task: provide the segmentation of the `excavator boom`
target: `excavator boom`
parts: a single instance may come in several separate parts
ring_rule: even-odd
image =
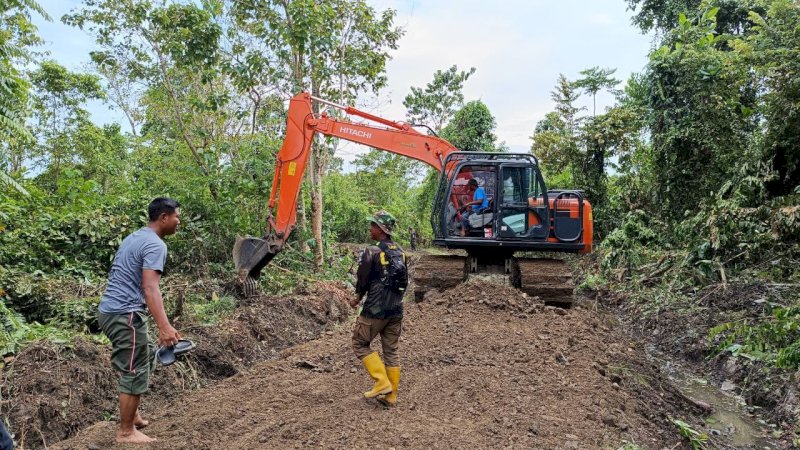
[[[444,158],[458,150],[444,139],[420,133],[407,124],[387,120],[351,107],[347,107],[313,97],[306,92],[295,95],[290,101],[288,112],[286,134],[282,147],[278,153],[270,197],[267,232],[263,238],[243,237],[236,240],[233,252],[235,267],[240,278],[244,280],[248,277],[257,278],[264,266],[282,250],[295,226],[298,200],[303,177],[312,149],[313,140],[317,133],[358,143],[415,159],[430,165],[438,170],[442,170]],[[336,119],[324,114],[314,115],[312,100],[341,110],[350,115],[376,122],[389,128],[375,126]]]

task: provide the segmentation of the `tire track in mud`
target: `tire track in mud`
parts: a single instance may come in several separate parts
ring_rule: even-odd
[[[360,397],[371,385],[370,379],[350,350],[350,324],[319,339],[284,350],[276,360],[260,363],[212,387],[188,394],[152,416],[148,434],[159,439],[155,444],[130,448],[174,449],[329,448],[563,448],[568,449],[617,448],[625,442],[635,442],[642,448],[681,448],[680,436],[667,417],[696,418],[696,413],[626,337],[609,325],[602,315],[579,307],[567,310],[544,306],[537,300],[508,287],[470,282],[446,292],[428,296],[425,302],[407,304],[401,348],[403,363],[398,407],[388,409]],[[112,448],[114,423],[102,422],[83,430],[74,438],[51,447],[61,449]]]

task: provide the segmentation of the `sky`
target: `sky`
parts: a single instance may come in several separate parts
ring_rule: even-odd
[[[595,66],[617,68],[616,79],[624,80],[645,67],[652,39],[632,26],[626,0],[497,0],[491,3],[484,0],[368,0],[378,11],[390,8],[397,12],[396,21],[405,31],[387,66],[388,85],[377,98],[365,98],[360,104],[369,106],[371,112],[393,120],[403,120],[406,112],[402,102],[412,86],[423,87],[432,80],[434,72],[455,65],[464,70],[474,67],[477,71],[464,85],[465,101],[482,100],[496,118],[498,142],[504,142],[512,151],[529,152],[534,126],[554,107],[549,95],[561,72],[571,80],[578,78],[581,70]],[[51,57],[71,70],[88,70],[89,52],[95,48],[93,39],[83,31],[61,24],[60,16],[81,5],[81,0],[40,0],[39,2],[53,19],[50,23],[38,17],[34,18]],[[124,116],[99,102],[88,106],[97,123],[117,122],[125,125]],[[367,150],[355,144],[339,146],[339,156],[345,159],[347,167],[354,156]],[[612,97],[598,94],[598,112],[611,105]],[[591,110],[592,98],[583,94],[578,104]]]

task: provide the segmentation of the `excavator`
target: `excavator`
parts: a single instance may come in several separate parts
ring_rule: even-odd
[[[232,252],[237,273],[246,290],[253,289],[262,270],[285,246],[295,226],[299,192],[316,134],[342,139],[418,160],[435,168],[439,174],[431,218],[434,245],[458,251],[435,255],[422,255],[411,269],[415,299],[422,299],[427,291],[449,289],[474,276],[500,277],[529,295],[536,295],[546,302],[570,304],[573,288],[570,270],[561,259],[530,256],[532,252],[555,252],[588,253],[592,250],[593,228],[592,206],[580,190],[548,190],[542,176],[537,158],[533,154],[473,152],[461,151],[443,138],[414,129],[425,126],[393,121],[300,92],[290,100],[285,139],[278,153],[270,197],[266,231],[263,237],[238,237]],[[488,204],[464,218],[465,204],[472,202],[475,184],[483,188]],[[315,114],[312,102],[343,111],[344,115],[368,120],[374,124],[335,118],[325,112]]]

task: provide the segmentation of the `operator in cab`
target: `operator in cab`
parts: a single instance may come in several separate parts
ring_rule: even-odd
[[[467,236],[470,227],[469,222],[469,216],[473,214],[480,214],[490,205],[484,188],[479,186],[477,179],[473,178],[469,180],[467,187],[469,191],[467,192],[472,194],[473,201],[464,204],[461,208],[463,211],[461,223],[462,225],[461,232],[461,236]]]

